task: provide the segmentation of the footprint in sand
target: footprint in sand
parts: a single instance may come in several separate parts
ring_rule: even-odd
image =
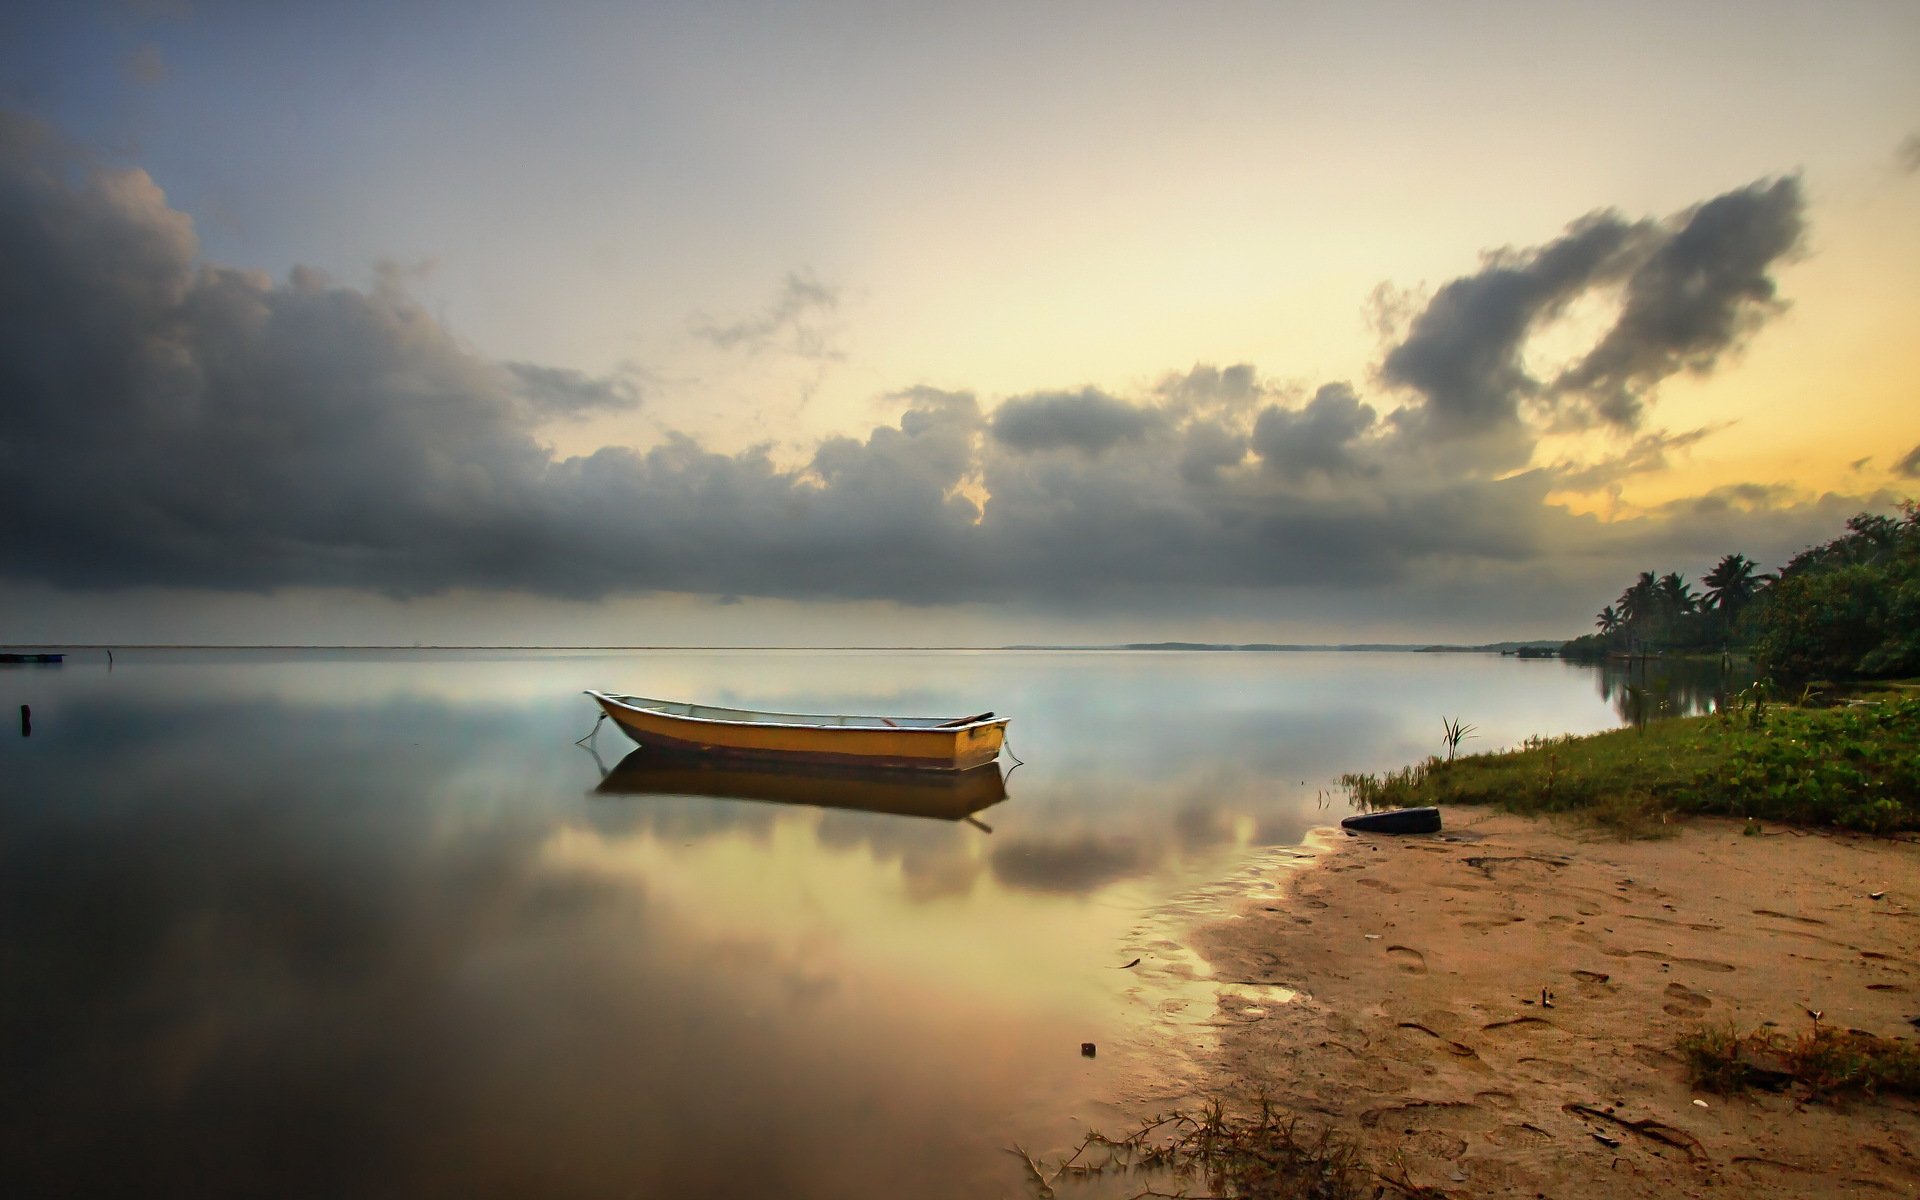
[[[1381,880],[1370,878],[1362,878],[1356,881],[1360,885],[1376,889],[1386,894],[1398,894],[1400,889]]]
[[[1630,913],[1625,915],[1627,919],[1634,920],[1671,927],[1684,928],[1698,932],[1718,932],[1723,930],[1724,926],[1708,923],[1683,921],[1675,919]],[[1814,936],[1803,934],[1799,936]]]
[[[1504,927],[1511,924],[1521,922],[1526,919],[1517,915],[1497,918],[1480,920],[1472,920],[1460,922],[1462,928],[1482,931]]]
[[[1397,1028],[1421,1033],[1433,1039],[1450,1054],[1456,1057],[1472,1059],[1478,1057],[1477,1052],[1472,1047],[1445,1037],[1426,1025],[1416,1022],[1404,1021],[1397,1024]]]
[[[1716,961],[1675,956],[1649,950],[1627,950],[1615,948],[1609,948],[1602,951],[1610,957],[1623,958],[1631,957],[1655,960],[1663,963],[1685,965],[1716,972],[1729,973],[1737,970],[1734,966]]]
[[[1712,1005],[1711,999],[1676,982],[1668,985],[1665,990],[1668,1001],[1663,1007],[1663,1011],[1671,1015],[1681,1017],[1695,1017]]]
[[[1551,1021],[1541,1017],[1524,1016],[1516,1018],[1489,1023],[1482,1027],[1483,1032],[1496,1032],[1504,1035],[1514,1033],[1551,1030],[1555,1027]]]
[[[1385,951],[1390,960],[1400,969],[1408,973],[1424,975],[1429,970],[1423,953],[1410,947],[1399,945],[1389,945]]]
[[[1634,880],[1630,878],[1625,878],[1615,883],[1615,891],[1641,894],[1656,899],[1666,900],[1670,894],[1660,889]]]
[[[1754,915],[1786,920],[1809,925],[1824,925],[1828,922],[1817,919],[1800,916],[1769,909],[1757,909],[1752,911]]]
[[[1502,1123],[1497,1114],[1470,1103],[1451,1101],[1418,1101],[1413,1103],[1370,1109],[1361,1114],[1361,1123],[1370,1128],[1383,1126],[1410,1134],[1427,1131],[1480,1132]]]
[[[1514,856],[1478,856],[1466,858],[1462,860],[1468,867],[1479,870],[1487,879],[1496,879],[1495,866],[1501,867],[1501,873],[1510,876],[1515,873],[1538,876],[1545,873],[1540,868],[1559,869],[1567,865],[1567,861],[1528,855]]]
[[[1452,1134],[1436,1130],[1407,1130],[1399,1144],[1404,1152],[1415,1160],[1454,1162],[1464,1155],[1468,1148],[1468,1141]]]
[[[1502,1126],[1484,1135],[1489,1143],[1502,1148],[1537,1147],[1549,1144],[1554,1140],[1552,1134],[1538,1126],[1525,1122]]]
[[[1899,984],[1868,984],[1866,990],[1899,993],[1904,993],[1909,990],[1904,986]]]
[[[1865,950],[1859,950],[1858,953],[1861,958],[1876,962],[1897,964],[1901,967],[1913,966],[1915,964],[1891,954]]]
[[[1608,983],[1611,978],[1610,974],[1581,969],[1575,969],[1571,973],[1574,978],[1583,984],[1592,985],[1602,985]]]

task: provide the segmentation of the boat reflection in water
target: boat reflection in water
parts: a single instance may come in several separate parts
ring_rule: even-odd
[[[711,756],[668,752],[642,747],[630,752],[602,780],[595,790],[598,795],[683,796],[746,800],[958,821],[981,825],[972,815],[1007,799],[1005,779],[998,761],[955,772],[927,772],[828,764],[759,762],[717,759]]]

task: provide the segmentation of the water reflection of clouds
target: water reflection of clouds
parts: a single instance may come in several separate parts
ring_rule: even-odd
[[[84,752],[36,755],[11,777],[0,863],[7,1071],[1,1178],[57,1177],[71,1193],[580,1195],[757,1193],[782,1177],[791,1196],[859,1194],[877,1179],[895,1195],[933,1168],[967,1179],[969,1138],[929,1152],[924,1131],[957,1115],[989,1129],[1000,1067],[969,1067],[957,1047],[925,1042],[920,1017],[959,1022],[935,988],[884,987],[821,936],[796,939],[777,913],[714,927],[684,894],[660,904],[644,871],[599,870],[554,849],[556,835],[595,838],[536,797],[442,796],[445,777],[487,778],[473,755],[505,764],[521,751],[502,714],[407,704],[368,713],[274,705],[183,705],[178,711],[91,702],[69,713],[101,731]],[[855,1173],[835,1149],[857,1110],[874,1140]],[[946,1072],[962,1094],[901,1085],[927,1070]],[[908,1028],[889,1012],[902,1005],[921,1015]]]
[[[1009,1111],[1057,1098],[1070,1077],[1037,1068],[1111,999],[1110,956],[1142,897],[1223,876],[1248,846],[1289,842],[1324,820],[1312,793],[1338,771],[1392,765],[1449,701],[1402,685],[1401,668],[1486,696],[1508,680],[1507,711],[1559,731],[1596,720],[1589,686],[1493,662],[1412,663],[1362,656],[915,656],[915,680],[883,656],[506,656],[473,664],[427,656],[265,663],[239,655],[34,678],[36,734],[1,747],[7,839],[0,840],[0,997],[9,1085],[0,1101],[0,1170],[58,1169],[82,1193],[193,1186],[199,1195],[276,1193],[291,1170],[313,1194],[925,1194],[930,1177],[980,1195],[974,1162],[995,1160]],[[854,811],[675,796],[588,797],[599,772],[570,742],[592,718],[571,688],[643,673],[663,689],[805,707],[959,712],[976,697],[1016,715],[1015,742],[1030,762],[1009,778],[1010,799],[979,814],[991,828]],[[991,1040],[969,1035],[982,1012],[994,1017]]]
[[[1011,887],[1042,892],[1077,894],[1089,892],[1109,883],[1143,873],[1153,861],[1137,837],[1130,835],[1100,834],[1085,831],[1061,837],[1035,836],[1007,840],[996,846],[990,859],[995,878]]]

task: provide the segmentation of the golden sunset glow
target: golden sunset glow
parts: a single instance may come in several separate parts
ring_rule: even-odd
[[[35,638],[169,638],[196,624],[257,628],[262,639],[403,640],[418,627],[482,638],[531,618],[556,643],[642,626],[653,643],[1007,643],[1071,626],[1083,641],[1200,636],[1279,641],[1557,634],[1584,627],[1596,590],[1650,566],[1694,574],[1735,549],[1769,566],[1865,510],[1889,511],[1914,489],[1920,366],[1907,344],[1920,313],[1919,21],[1887,5],[1477,9],[1475,18],[1417,5],[1010,6],[889,13],[849,4],[818,11],[572,8],[534,20],[506,5],[466,19],[406,6],[329,25],[312,16],[59,12],[21,20],[0,105],[18,280],[3,443],[20,464],[6,590]]]

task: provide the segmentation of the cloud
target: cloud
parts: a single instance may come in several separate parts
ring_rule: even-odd
[[[1302,477],[1315,470],[1330,475],[1364,473],[1367,469],[1355,460],[1349,447],[1377,424],[1374,408],[1359,401],[1349,384],[1335,383],[1323,386],[1304,409],[1294,412],[1272,405],[1261,411],[1252,432],[1251,447],[1268,468],[1289,477]]]
[[[1554,490],[1649,468],[1702,432],[1650,435],[1589,467],[1528,469],[1554,387],[1527,376],[1520,356],[1537,324],[1592,288],[1621,288],[1622,313],[1582,362],[1581,392],[1642,394],[1668,369],[1704,369],[1777,304],[1765,270],[1799,234],[1798,185],[1783,180],[1738,190],[1662,224],[1589,216],[1546,246],[1491,255],[1482,271],[1439,288],[1385,359],[1381,378],[1410,394],[1398,410],[1332,382],[1305,398],[1264,382],[1253,364],[1193,365],[1126,397],[1092,389],[1022,394],[986,411],[973,393],[918,387],[892,395],[898,418],[857,437],[828,438],[801,462],[777,462],[767,447],[722,455],[689,436],[561,458],[539,439],[545,424],[641,402],[634,379],[481,357],[413,301],[396,271],[359,290],[302,267],[280,279],[203,261],[191,222],[143,171],[97,165],[30,121],[0,117],[0,433],[0,579],[86,590],[159,586],[261,591],[302,586],[368,588],[401,598],[465,588],[579,598],[666,592],[738,597],[1190,607],[1194,596],[1441,583],[1561,569],[1574,556],[1627,556],[1676,525],[1702,520],[1752,527],[1804,503],[1782,494],[1606,527],[1547,503]],[[717,344],[773,344],[806,315],[833,307],[831,290],[795,276],[763,318],[713,330]],[[1728,545],[1759,557],[1761,542]]]
[[[1412,320],[1407,338],[1389,350],[1379,371],[1384,382],[1418,391],[1424,401],[1414,412],[1423,433],[1437,437],[1471,434],[1519,421],[1519,403],[1537,393],[1541,385],[1523,369],[1520,356],[1533,329],[1591,288],[1621,278],[1652,232],[1648,223],[1628,223],[1611,214],[1595,214],[1571,225],[1564,236],[1541,248],[1495,253],[1481,272],[1446,283]]]
[[[517,393],[538,415],[576,418],[602,411],[635,409],[640,403],[639,389],[631,379],[618,376],[593,377],[577,370],[520,362],[508,362],[503,365],[513,379]]]
[[[1592,491],[1611,485],[1631,476],[1664,470],[1669,466],[1669,452],[1688,448],[1728,427],[1728,422],[1673,434],[1663,430],[1642,435],[1620,452],[1584,466],[1566,465],[1558,469],[1559,486],[1574,491]]]
[[[1913,448],[1893,464],[1894,473],[1905,478],[1920,478],[1920,444]]]
[[[1637,425],[1646,394],[1663,379],[1682,370],[1704,374],[1781,306],[1769,269],[1798,247],[1803,233],[1803,197],[1796,177],[1759,182],[1716,198],[1669,222],[1658,244],[1627,278],[1624,305],[1615,323],[1583,361],[1554,381],[1555,392],[1584,394],[1598,417],[1625,428]]]
[[[1920,132],[1907,135],[1896,149],[1895,156],[1896,165],[1902,172],[1910,174],[1920,172]]]
[[[1121,443],[1142,441],[1162,420],[1156,411],[1135,406],[1091,388],[1076,392],[1037,394],[1009,399],[996,410],[989,426],[993,437],[1004,446],[1020,451],[1075,450],[1095,456]]]
[[[1196,364],[1186,374],[1171,373],[1163,377],[1154,390],[1163,406],[1175,412],[1214,415],[1242,412],[1257,404],[1269,392],[1259,379],[1256,368],[1249,362],[1220,368],[1207,364]]]
[[[1738,188],[1662,222],[1629,221],[1612,212],[1593,213],[1570,225],[1563,236],[1540,247],[1494,253],[1480,272],[1450,281],[1412,318],[1406,338],[1389,349],[1379,371],[1383,383],[1416,391],[1420,400],[1395,416],[1399,425],[1422,437],[1436,439],[1477,436],[1517,426],[1529,401],[1577,424],[1598,420],[1626,430],[1638,426],[1645,403],[1660,382],[1681,370],[1705,374],[1781,307],[1770,271],[1798,248],[1803,232],[1804,201],[1797,177],[1785,177]],[[1622,295],[1620,312],[1583,359],[1549,382],[1534,378],[1523,365],[1529,339],[1576,301],[1615,289]]]
[[[805,273],[789,273],[778,293],[766,308],[755,315],[731,322],[721,322],[699,317],[692,323],[695,336],[720,349],[754,355],[776,350],[812,361],[835,361],[844,356],[832,343],[832,329],[823,321],[840,307],[840,292]]]

